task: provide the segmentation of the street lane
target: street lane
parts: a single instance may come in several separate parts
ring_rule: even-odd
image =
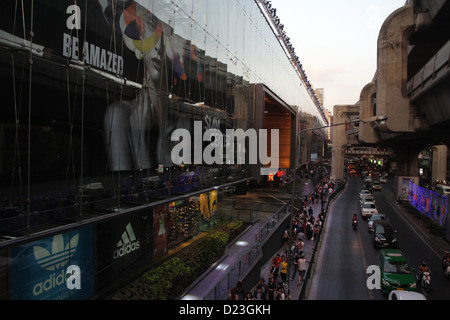
[[[366,300],[372,298],[366,286],[366,261],[363,240],[361,236],[361,227],[354,231],[351,225],[351,219],[353,214],[357,208],[357,195],[360,189],[361,181],[357,179],[350,179],[339,197],[333,201],[328,213],[324,236],[321,245],[315,268],[311,282],[311,289],[308,299],[317,300],[337,300],[341,299],[350,300]]]
[[[433,249],[426,243],[430,236],[420,230],[410,218],[402,212],[394,205],[392,183],[384,185],[382,191],[373,193],[380,211],[386,211],[389,221],[397,233],[398,248],[402,250],[408,260],[410,267],[417,268],[424,260],[428,264],[432,271],[432,278],[433,290],[429,293],[423,292],[419,286],[419,290],[431,300],[446,300],[450,299],[450,281],[444,278],[441,268],[441,256],[442,252],[438,252]]]
[[[359,192],[362,188],[364,182],[358,177],[350,177],[343,191],[330,207],[323,237],[309,289],[307,299],[314,300],[383,300],[387,298],[381,294],[380,290],[369,290],[366,285],[366,281],[369,276],[366,272],[368,265],[377,265],[377,257],[379,249],[374,248],[370,234],[367,229],[367,221],[361,219],[359,208]],[[427,236],[421,234],[413,224],[407,223],[407,219],[396,208],[392,190],[392,180],[382,186],[382,190],[373,192],[379,212],[386,214],[390,223],[397,232],[398,248],[403,251],[411,267],[418,267],[423,260],[427,261],[433,272],[432,278],[433,292],[426,294],[429,299],[450,299],[450,282],[444,278],[440,268],[440,253],[433,250],[423,241]],[[351,228],[351,217],[355,211],[359,217],[359,227],[356,231]]]

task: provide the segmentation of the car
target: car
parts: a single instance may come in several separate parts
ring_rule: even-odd
[[[434,191],[442,195],[449,196],[450,194],[450,186],[438,184],[437,186],[436,184]]]
[[[389,293],[388,300],[427,300],[427,298],[421,293],[412,291],[398,290],[393,290]]]
[[[361,200],[363,196],[368,195],[372,195],[370,191],[366,189],[362,189],[364,190],[361,190],[360,195],[359,193],[360,198]]]
[[[361,216],[364,218],[370,218],[373,214],[377,214],[378,212],[378,211],[374,202],[372,202],[366,201],[361,207]]]
[[[381,190],[381,185],[379,181],[374,181],[372,185],[372,190],[382,191]]]
[[[373,214],[369,220],[368,223],[368,230],[369,232],[373,232],[373,223],[378,220],[387,220],[385,214],[379,213],[377,214]]]
[[[379,178],[380,183],[387,183],[387,181],[386,177],[382,176]]]
[[[361,198],[360,203],[361,206],[364,202],[370,201],[375,203],[376,202],[374,197],[370,194],[369,195],[365,195]]]
[[[370,176],[366,176],[364,179],[364,182],[367,183],[371,183],[372,182],[372,178]]]
[[[392,227],[388,221],[384,220],[378,220],[373,222],[373,227],[372,238],[373,244],[375,248],[386,247],[397,247],[397,243],[396,232]]]
[[[382,249],[378,256],[378,266],[380,270],[380,282],[381,292],[384,294],[388,294],[393,290],[417,291],[416,281],[414,274],[414,268],[410,268],[406,258],[401,250],[397,249]]]

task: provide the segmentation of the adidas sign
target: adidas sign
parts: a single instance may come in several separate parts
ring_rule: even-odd
[[[50,251],[43,247],[39,246],[34,246],[33,249],[34,256],[38,264],[44,269],[50,272],[48,278],[35,284],[33,287],[33,296],[39,296],[43,293],[54,289],[65,284],[69,276],[63,268],[67,265],[74,254],[77,248],[79,240],[79,235],[77,232],[66,244],[62,234],[53,237]]]
[[[117,259],[126,255],[140,248],[140,243],[136,238],[130,222],[126,227],[126,228],[117,244],[117,248],[113,253],[113,259]]]

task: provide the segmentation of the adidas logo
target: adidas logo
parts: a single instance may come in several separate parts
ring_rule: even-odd
[[[117,259],[130,253],[140,248],[140,243],[136,238],[130,222],[126,227],[126,228],[117,244],[117,248],[113,253],[113,259]]]
[[[75,252],[78,244],[79,238],[79,234],[74,235],[64,247],[64,240],[62,234],[54,236],[52,243],[51,253],[45,248],[38,246],[34,246],[33,249],[35,258],[40,266],[46,270],[50,271],[54,271],[62,268],[69,263],[70,259]]]
[[[52,242],[51,252],[46,249],[46,248],[38,246],[34,246],[33,249],[34,256],[38,264],[44,269],[51,272],[45,280],[36,283],[33,287],[33,295],[37,296],[54,289],[66,283],[67,279],[66,271],[62,268],[68,264],[71,258],[74,254],[77,248],[79,240],[79,235],[77,232],[65,246],[62,234],[54,236]]]

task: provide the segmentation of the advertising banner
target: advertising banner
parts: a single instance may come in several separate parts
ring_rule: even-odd
[[[153,257],[156,258],[163,256],[168,252],[168,204],[153,208],[153,250],[152,248],[153,253]]]
[[[142,211],[99,224],[96,228],[97,236],[96,235],[97,251],[97,285],[101,287],[108,284],[132,265],[142,261],[146,261],[151,248],[151,219],[152,208],[147,211]]]
[[[201,214],[205,220],[209,220],[212,217],[216,210],[217,206],[218,196],[218,192],[217,190],[213,190],[208,193],[204,193],[200,194],[199,198]]]
[[[97,70],[129,79],[137,82],[137,71],[138,61],[134,53],[129,50],[123,50],[122,37],[121,32],[116,32],[112,26],[112,9],[108,1],[84,1],[62,0],[54,1],[41,0],[33,2],[33,46],[40,49],[44,57],[57,61],[69,60],[73,62],[81,62]],[[2,38],[19,43],[24,42],[19,38],[25,34],[21,31],[23,22],[26,26],[30,20],[31,2],[24,2],[16,9],[17,1],[3,1],[0,25]],[[14,14],[18,9],[24,12],[18,16],[25,21],[17,21],[15,26],[13,22]]]
[[[87,227],[78,230],[60,234],[20,246],[11,249],[10,262],[10,299],[29,300],[76,300],[87,299],[93,295],[94,259],[94,240],[93,227]]]

